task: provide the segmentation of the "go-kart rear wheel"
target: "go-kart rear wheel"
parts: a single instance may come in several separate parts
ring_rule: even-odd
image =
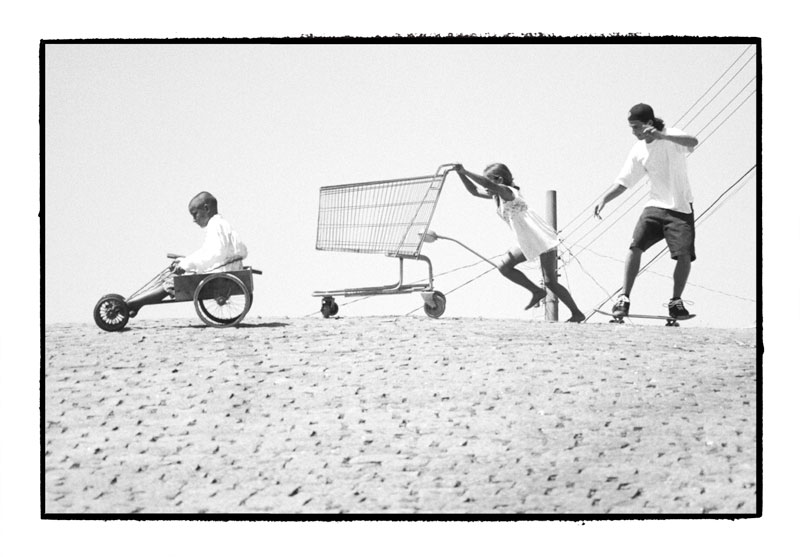
[[[252,294],[246,286],[238,277],[225,273],[219,273],[208,276],[199,283],[194,294],[194,303],[197,314],[203,322],[212,327],[229,327],[238,324],[246,315],[252,305]]]
[[[446,299],[444,294],[438,291],[433,291],[432,301],[433,305],[429,306],[426,302],[424,306],[424,310],[427,316],[434,318],[439,318],[445,312],[446,304]]]
[[[95,323],[104,331],[113,332],[123,329],[129,320],[129,310],[124,297],[117,294],[109,294],[102,297],[95,306],[93,314]]]

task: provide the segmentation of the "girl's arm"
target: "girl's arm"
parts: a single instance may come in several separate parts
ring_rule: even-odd
[[[484,195],[473,193],[473,195],[490,198],[496,195],[502,199],[508,201],[513,200],[513,194],[507,186],[495,183],[481,175],[470,172],[459,165],[456,170],[466,187],[467,179],[471,180],[490,192],[491,195]],[[474,189],[474,185],[470,186]],[[467,186],[468,190],[471,187]]]
[[[485,198],[489,199],[493,197],[491,194],[479,192],[474,184],[465,176],[458,171],[458,175],[468,192],[474,196],[481,198]]]

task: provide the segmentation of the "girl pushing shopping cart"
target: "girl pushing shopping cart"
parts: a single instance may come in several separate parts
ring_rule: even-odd
[[[424,310],[429,317],[438,318],[445,312],[446,296],[434,288],[431,260],[420,253],[424,243],[440,239],[451,239],[428,231],[447,173],[455,170],[470,193],[476,196],[496,200],[500,214],[516,234],[519,246],[512,249],[498,268],[506,278],[529,289],[534,297],[526,309],[536,306],[545,295],[545,290],[536,286],[514,266],[528,259],[539,257],[545,264],[548,258],[557,257],[557,240],[555,231],[529,209],[517,190],[510,173],[505,165],[490,165],[483,176],[468,172],[459,164],[447,164],[439,167],[434,175],[403,179],[367,182],[324,187],[320,189],[319,211],[316,248],[322,250],[380,254],[400,259],[400,275],[398,281],[390,285],[314,292],[313,296],[322,297],[321,313],[325,318],[338,314],[335,296],[368,296],[420,292],[425,303]],[[554,277],[547,275],[544,283],[573,312],[569,322],[582,322],[585,318],[567,290]],[[403,262],[408,259],[424,261],[428,266],[428,281],[406,284],[403,280]],[[494,265],[495,264],[457,241],[468,250]],[[483,188],[486,193],[479,192],[475,184]]]

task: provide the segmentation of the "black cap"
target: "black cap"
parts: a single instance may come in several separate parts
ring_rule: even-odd
[[[632,107],[629,112],[628,120],[633,121],[648,122],[655,119],[654,113],[652,107],[644,103],[640,103]]]

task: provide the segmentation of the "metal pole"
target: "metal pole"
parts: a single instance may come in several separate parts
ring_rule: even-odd
[[[557,232],[557,194],[555,190],[547,190],[545,204],[545,219]],[[548,288],[545,300],[545,320],[551,322],[557,322],[559,318],[558,315],[558,299]],[[554,276],[558,276],[557,274],[558,262],[556,258],[549,270]],[[543,273],[546,269],[542,269]]]

